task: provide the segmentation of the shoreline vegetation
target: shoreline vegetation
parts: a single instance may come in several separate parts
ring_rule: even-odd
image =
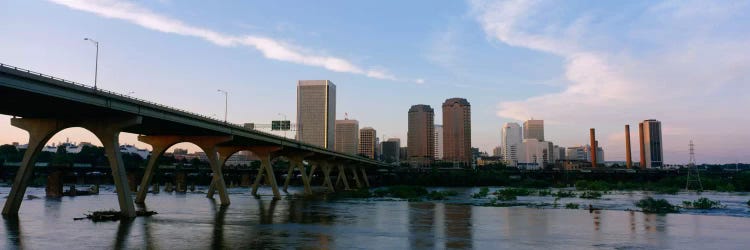
[[[652,191],[662,194],[675,194],[684,188],[687,180],[687,171],[671,170],[659,170],[634,173],[616,172],[593,172],[563,171],[519,171],[505,166],[491,169],[441,171],[436,169],[419,172],[397,172],[383,178],[382,185],[406,185],[436,187],[471,187],[494,186],[543,189],[548,188],[563,188],[574,187],[578,190],[605,191]],[[711,190],[721,192],[733,192],[737,191],[750,192],[750,170],[735,172],[718,171],[701,173],[702,191]],[[697,185],[691,185],[691,190],[699,189]]]
[[[601,199],[603,195],[622,190],[598,189],[596,185],[592,186],[601,191],[590,190],[591,186],[582,185],[574,190],[561,190],[507,187],[498,188],[494,191],[487,187],[481,187],[479,191],[470,195],[472,205],[491,207],[514,207],[521,206],[535,208],[587,209],[591,212],[604,209],[599,207],[573,202],[562,203],[564,198],[577,198],[585,200],[594,200]],[[426,187],[418,186],[398,185],[376,188],[371,191],[365,188],[329,194],[331,199],[393,198],[405,200],[411,202],[422,202],[446,200],[459,194],[453,190],[428,191]],[[721,202],[704,197],[691,201],[685,200],[679,205],[672,204],[665,199],[658,199],[648,196],[633,203],[639,210],[626,209],[626,211],[638,211],[646,213],[660,214],[677,213],[684,210],[709,210],[727,208]],[[522,196],[554,197],[554,203],[547,203],[517,202],[518,197]],[[750,199],[746,203],[750,207]],[[675,193],[666,195],[674,195]]]

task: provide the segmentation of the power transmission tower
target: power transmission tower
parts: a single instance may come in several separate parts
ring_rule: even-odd
[[[690,155],[688,167],[688,171],[686,183],[686,191],[689,191],[691,182],[697,182],[698,186],[698,191],[702,191],[703,189],[699,173],[697,168],[695,165],[695,161],[694,144],[692,140],[691,139],[689,146],[689,151]]]

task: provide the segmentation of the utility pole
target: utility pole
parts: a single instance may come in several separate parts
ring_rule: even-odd
[[[99,42],[89,38],[85,38],[83,39],[91,42],[96,45],[96,50],[95,69],[95,77],[94,86],[94,90],[97,90],[98,71],[98,58],[99,46]]]
[[[219,89],[216,91],[223,93],[225,96],[225,107],[224,122],[227,123],[228,104],[228,91],[223,90]]]

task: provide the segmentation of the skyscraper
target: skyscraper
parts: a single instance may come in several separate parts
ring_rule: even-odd
[[[531,119],[533,120],[528,120],[524,122],[523,127],[523,139],[536,139],[540,141],[544,141],[544,121],[542,120],[535,120]]]
[[[336,87],[330,80],[298,80],[297,97],[297,139],[300,141],[326,148],[333,148],[335,144],[335,125],[336,103]]]
[[[643,139],[642,144],[644,149],[641,153],[643,155],[645,151],[645,163],[646,168],[659,167],[663,167],[663,156],[662,141],[661,124],[658,120],[652,119],[642,121],[643,127]]]
[[[418,104],[420,105],[414,105],[409,109],[408,116],[407,149],[407,155],[411,164],[418,165],[426,165],[431,163],[434,159],[434,110],[428,105]]]
[[[502,147],[498,146],[494,148],[493,147],[492,156],[495,157],[501,157],[502,155]]]
[[[382,142],[382,160],[387,163],[394,163],[398,164],[400,156],[399,157],[400,151],[400,140],[397,138],[391,138],[386,141]]]
[[[449,98],[442,104],[443,122],[443,161],[458,163],[468,167],[472,161],[471,142],[471,107],[469,102],[463,98]]]
[[[505,123],[502,128],[502,132],[501,145],[503,158],[507,165],[512,166],[516,166],[518,162],[518,154],[519,146],[522,142],[522,133],[520,125],[517,123]]]
[[[435,159],[438,160],[442,160],[444,154],[443,145],[443,126],[441,125],[437,125],[436,123],[434,131],[435,139],[434,138],[435,145],[434,147],[435,151]]]
[[[359,154],[367,157],[375,160],[376,147],[377,143],[376,138],[376,130],[370,127],[366,127],[359,130]]]
[[[354,155],[358,154],[359,144],[359,125],[357,120],[345,120],[335,120],[335,145],[334,149],[340,152]]]

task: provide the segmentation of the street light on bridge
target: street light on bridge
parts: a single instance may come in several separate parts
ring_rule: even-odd
[[[223,90],[219,89],[216,91],[223,93],[225,96],[225,112],[224,121],[226,124],[227,120],[228,104],[228,91]]]
[[[89,38],[85,38],[83,39],[92,42],[96,47],[96,52],[95,71],[95,75],[94,88],[96,91],[97,87],[98,69],[98,56],[99,46],[99,42]]]

